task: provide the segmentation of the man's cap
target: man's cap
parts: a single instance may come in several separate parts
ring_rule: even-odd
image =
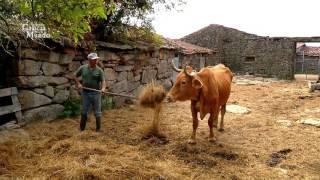
[[[97,54],[98,53],[92,53],[88,54],[87,58],[90,60],[94,60],[99,58]]]

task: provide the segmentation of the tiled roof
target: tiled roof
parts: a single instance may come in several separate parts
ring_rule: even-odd
[[[300,48],[299,49],[297,52],[300,56],[301,55],[303,54],[304,51],[304,55],[307,56],[320,56],[320,47],[304,46]]]
[[[217,50],[215,49],[210,49],[202,47],[195,45],[179,40],[173,39],[169,39],[167,38],[166,40],[168,44],[169,44],[176,47],[184,54],[212,54],[217,52]]]

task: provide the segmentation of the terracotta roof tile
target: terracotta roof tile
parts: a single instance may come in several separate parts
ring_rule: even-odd
[[[304,55],[307,56],[320,56],[320,47],[313,47],[309,46],[305,46],[301,48],[296,52],[301,55],[302,55],[303,50],[304,51]]]
[[[168,44],[169,44],[176,47],[184,54],[198,54],[196,53],[205,54],[212,54],[217,52],[217,50],[215,49],[210,49],[202,47],[195,45],[179,40],[173,39],[169,39],[167,38],[166,40]]]

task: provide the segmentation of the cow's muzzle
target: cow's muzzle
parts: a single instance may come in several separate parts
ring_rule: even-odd
[[[174,98],[169,94],[168,94],[165,99],[165,102],[171,103],[169,102],[175,102]]]

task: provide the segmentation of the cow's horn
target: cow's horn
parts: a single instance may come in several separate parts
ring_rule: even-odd
[[[193,70],[192,72],[189,72],[187,69],[188,66],[187,65],[184,69],[184,73],[189,76],[191,77],[195,75],[196,73],[197,72]]]
[[[176,67],[174,63],[174,59],[172,59],[171,63],[172,67],[176,72],[180,72],[183,71],[183,70]]]

